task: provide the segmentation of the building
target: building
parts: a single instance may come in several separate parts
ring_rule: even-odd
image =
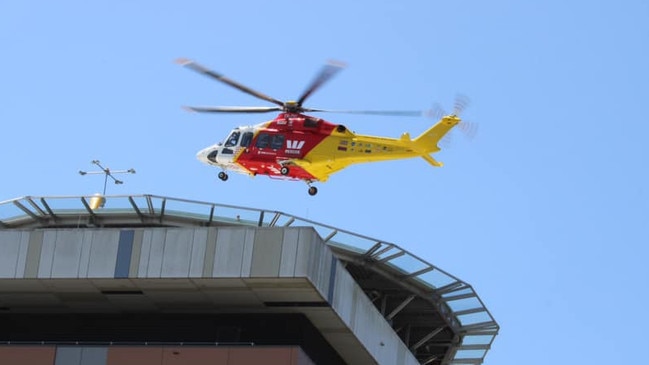
[[[312,364],[481,364],[500,327],[469,284],[395,245],[280,212],[149,195],[107,196],[104,208],[91,210],[91,197],[26,197],[0,202],[0,364],[76,365],[133,364],[295,365]]]

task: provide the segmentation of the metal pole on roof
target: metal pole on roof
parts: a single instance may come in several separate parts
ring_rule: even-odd
[[[90,163],[97,165],[102,171],[93,171],[87,172],[82,170],[78,171],[81,176],[96,174],[104,174],[104,181],[103,190],[102,194],[96,194],[91,200],[91,205],[92,209],[97,209],[103,207],[105,201],[105,197],[108,179],[109,177],[113,180],[115,184],[123,184],[123,181],[115,178],[114,174],[119,174],[126,173],[135,174],[136,172],[133,168],[126,170],[111,170],[107,167],[102,166],[99,160],[94,160]]]

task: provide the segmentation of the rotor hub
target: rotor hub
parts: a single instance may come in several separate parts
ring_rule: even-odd
[[[298,113],[302,111],[302,109],[300,105],[299,105],[297,101],[286,101],[284,104],[284,111],[290,113]]]

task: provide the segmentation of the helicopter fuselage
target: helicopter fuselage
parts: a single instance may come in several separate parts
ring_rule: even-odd
[[[199,151],[196,158],[205,163],[222,169],[253,176],[262,175],[272,177],[302,180],[308,183],[327,180],[330,175],[352,164],[416,157],[422,157],[435,166],[442,166],[428,155],[438,151],[437,141],[460,121],[454,116],[445,117],[429,130],[413,140],[406,132],[399,138],[392,138],[358,135],[348,130],[345,126],[328,122],[322,119],[297,113],[281,113],[275,119],[253,126],[243,126],[234,129],[224,141]]]

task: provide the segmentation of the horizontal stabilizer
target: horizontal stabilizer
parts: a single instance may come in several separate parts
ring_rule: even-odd
[[[442,167],[443,165],[444,164],[440,162],[428,155],[422,155],[421,157],[433,166],[438,167]]]

